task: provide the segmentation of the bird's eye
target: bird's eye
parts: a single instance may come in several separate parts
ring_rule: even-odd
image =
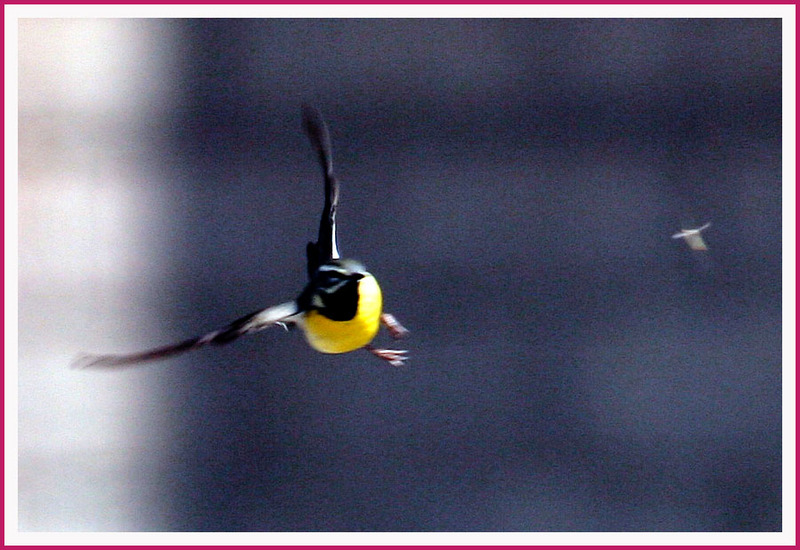
[[[345,280],[342,273],[333,271],[321,273],[320,282],[326,285],[334,285]]]

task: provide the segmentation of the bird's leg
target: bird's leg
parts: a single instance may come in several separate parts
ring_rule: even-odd
[[[399,367],[404,366],[404,362],[408,359],[406,350],[397,350],[376,348],[370,345],[365,346],[365,348],[377,357],[386,361],[392,366]]]
[[[378,348],[368,345],[364,347],[374,355],[386,361],[391,365],[396,367],[403,366],[406,360],[408,359],[406,350],[399,350]],[[380,321],[387,329],[394,339],[398,339],[404,337],[409,331],[399,323],[393,315],[384,312],[380,317]]]
[[[410,332],[392,315],[388,313],[382,313],[380,317],[381,323],[386,327],[390,334],[395,339],[401,339]]]

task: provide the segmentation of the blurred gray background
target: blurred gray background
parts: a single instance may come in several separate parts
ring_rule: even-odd
[[[30,19],[19,22],[19,97],[19,530],[29,531],[777,531],[781,524],[781,25],[778,19],[299,20]],[[274,329],[232,344],[129,370],[105,373],[67,368],[76,353],[133,351],[204,333],[255,309],[294,298],[305,282],[304,246],[315,234],[323,196],[318,167],[299,121],[303,100],[319,106],[331,127],[336,167],[343,184],[339,241],[344,254],[362,260],[383,284],[386,307],[410,329],[408,366],[394,369],[363,352],[328,357],[308,349],[300,334]],[[709,221],[707,254],[694,254],[673,232]]]

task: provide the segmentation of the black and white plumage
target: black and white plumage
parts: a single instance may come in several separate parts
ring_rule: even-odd
[[[72,364],[80,368],[103,367],[122,367],[166,358],[209,345],[224,345],[244,335],[276,326],[298,325],[303,328],[309,342],[315,348],[326,353],[340,353],[322,348],[316,335],[310,338],[307,316],[314,315],[316,319],[323,318],[346,325],[359,314],[363,298],[359,293],[367,288],[360,285],[362,280],[375,280],[358,261],[341,259],[338,248],[336,226],[336,212],[339,200],[339,184],[334,174],[329,131],[320,113],[312,107],[304,105],[302,114],[304,128],[316,152],[323,173],[325,188],[325,199],[317,241],[308,243],[306,251],[309,282],[296,300],[257,311],[236,320],[224,327],[204,335],[142,352],[127,354],[81,355]],[[385,326],[394,338],[402,338],[408,331],[391,315],[380,311],[380,290],[374,282],[378,305],[371,322],[375,330],[351,349],[360,346],[394,366],[402,366],[407,358],[406,351],[374,348],[369,344],[380,323]],[[348,329],[340,329],[344,338]]]
[[[325,200],[320,222],[317,243],[307,243],[307,266],[309,278],[313,278],[318,268],[325,263],[331,260],[335,260],[341,257],[338,249],[336,216],[339,200],[339,183],[333,171],[332,152],[329,131],[319,111],[309,105],[303,105],[303,126],[318,156],[318,160],[322,169],[325,188]]]
[[[178,343],[132,354],[99,354],[95,355],[85,354],[78,357],[72,365],[78,368],[103,367],[120,367],[167,358],[209,345],[223,345],[231,342],[244,335],[278,325],[287,325],[295,322],[297,317],[300,313],[297,302],[293,301],[257,311],[236,320],[225,327],[198,337],[188,339]]]

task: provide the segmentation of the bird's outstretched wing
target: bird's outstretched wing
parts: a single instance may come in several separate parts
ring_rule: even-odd
[[[318,239],[316,243],[309,243],[307,247],[308,272],[309,278],[313,278],[319,266],[333,259],[340,259],[338,248],[336,229],[336,214],[339,198],[339,183],[333,172],[331,145],[329,132],[322,116],[318,110],[308,105],[303,105],[303,126],[318,156],[319,163],[322,168],[325,186],[325,202],[320,222]]]
[[[300,313],[296,302],[288,302],[283,304],[254,312],[235,321],[223,328],[199,337],[189,339],[178,343],[157,348],[138,353],[126,354],[81,355],[73,361],[72,366],[76,368],[91,368],[122,367],[161,359],[182,353],[208,345],[220,345],[228,343],[248,333],[259,331],[278,324],[293,323],[296,316]]]

